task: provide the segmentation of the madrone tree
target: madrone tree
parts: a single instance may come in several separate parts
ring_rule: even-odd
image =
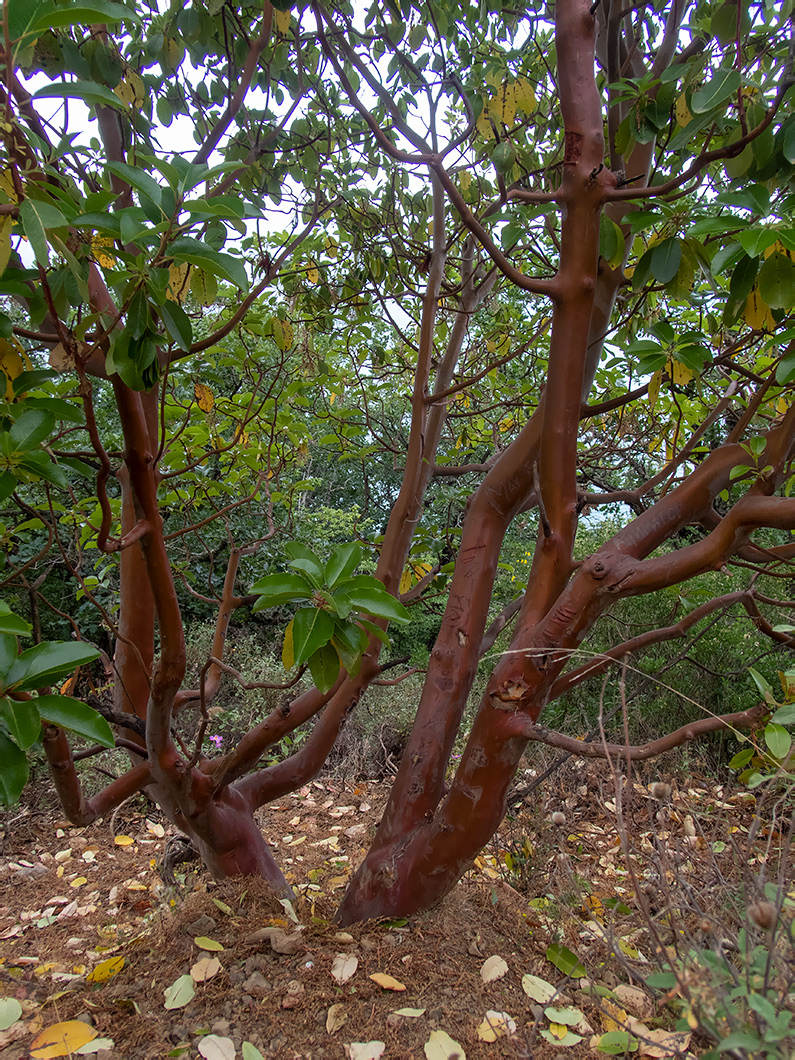
[[[782,604],[758,588],[762,573],[787,574],[792,557],[795,346],[792,167],[795,156],[791,15],[789,3],[563,1],[526,12],[497,1],[274,6],[200,0],[185,4],[12,0],[3,7],[2,354],[7,382],[0,484],[6,526],[3,590],[21,616],[4,615],[0,748],[6,800],[17,796],[25,775],[24,749],[41,738],[62,803],[74,823],[87,823],[142,790],[195,842],[213,875],[261,874],[282,897],[290,891],[253,817],[256,809],[305,783],[321,769],[349,715],[381,671],[386,626],[428,593],[445,604],[409,740],[377,836],[342,899],[341,921],[422,910],[449,891],[499,825],[514,772],[528,741],[541,739],[581,754],[646,757],[708,730],[757,725],[768,707],[702,720],[642,748],[575,741],[537,725],[544,705],[652,644],[676,637],[723,608],[743,608],[759,635],[790,644],[790,632],[773,627]],[[293,696],[286,678],[282,705],[222,755],[207,743],[207,709],[222,680],[241,679],[224,655],[231,614],[250,604],[289,607],[284,662],[309,666],[313,687]],[[313,459],[348,464],[365,503],[378,494],[388,517],[378,537],[342,545],[320,562],[306,542],[285,542]],[[710,595],[695,608],[585,661],[577,648],[614,600],[659,592],[730,565],[748,573],[743,589]],[[55,681],[96,653],[79,642],[102,625],[113,646],[104,658],[113,702],[91,701],[115,730]],[[82,790],[68,731],[126,748],[131,767],[89,799]],[[523,593],[495,614],[491,603],[505,535],[520,518],[532,559]],[[185,628],[199,597],[218,614],[212,653],[199,675],[186,678]],[[584,511],[618,504],[624,525],[594,553],[575,561],[575,536]],[[454,774],[449,762],[478,666],[494,665]],[[310,736],[284,759],[258,768],[266,752],[312,718]],[[58,617],[73,642],[42,639]],[[507,623],[513,628],[506,649],[484,660]],[[401,472],[394,493],[379,474]],[[355,572],[365,555],[375,576]]]

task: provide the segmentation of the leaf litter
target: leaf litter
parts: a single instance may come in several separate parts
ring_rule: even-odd
[[[336,824],[355,804],[359,818],[372,825],[381,814],[388,788],[377,781],[355,787],[332,779],[314,783],[262,812],[262,824],[285,869],[302,886],[295,903],[278,904],[257,879],[214,884],[197,864],[185,870],[176,889],[163,885],[156,868],[172,826],[155,818],[151,806],[125,807],[114,838],[102,822],[81,830],[51,816],[17,814],[6,826],[0,870],[0,1060],[61,1055],[48,1050],[70,1047],[74,1055],[95,1055],[112,1060],[152,1060],[169,1054],[252,1060],[305,1053],[318,1060],[346,1055],[439,1060],[519,1057],[531,1040],[535,1060],[594,1057],[601,1036],[633,1033],[638,1056],[687,1056],[693,1035],[674,1031],[675,1015],[637,985],[651,969],[625,952],[650,952],[621,863],[609,810],[594,813],[595,800],[582,798],[583,809],[570,806],[573,787],[563,788],[560,798],[567,815],[568,849],[578,850],[577,876],[588,881],[581,911],[552,874],[557,859],[542,852],[527,881],[506,870],[505,852],[513,838],[505,830],[441,907],[408,920],[355,925],[340,933],[332,921],[340,893],[363,853],[362,841]],[[748,800],[718,801],[741,830]],[[623,962],[613,964],[605,941],[620,924]],[[523,825],[515,808],[513,825],[538,844],[538,819]],[[687,808],[676,806],[680,834],[690,832]],[[61,1028],[72,1024],[84,1040],[78,1047]],[[582,930],[590,920],[605,926],[601,937]],[[689,780],[691,797],[703,800],[708,791]],[[612,915],[607,903],[619,900],[626,913]],[[395,990],[400,988],[406,1007],[395,1010]],[[698,887],[698,864],[686,865]],[[290,847],[298,832],[309,842]],[[216,952],[196,953],[208,941]],[[627,966],[641,970],[630,980]],[[550,850],[561,842],[551,835]]]

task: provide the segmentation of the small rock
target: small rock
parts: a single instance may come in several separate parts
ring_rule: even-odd
[[[216,928],[216,921],[211,917],[203,913],[199,918],[192,922],[184,925],[183,930],[187,933],[193,936],[202,936],[207,935]]]
[[[305,991],[303,984],[296,980],[292,980],[287,987],[287,995],[283,998],[281,1007],[284,1009],[292,1009],[297,1007],[303,1003],[303,995]]]
[[[262,996],[272,991],[272,985],[259,971],[255,971],[243,982],[242,987],[245,992],[253,996]]]
[[[228,1036],[230,1029],[230,1025],[229,1021],[225,1019],[221,1019],[214,1022],[211,1027],[212,1033],[221,1036]]]
[[[245,975],[250,976],[253,972],[262,970],[273,964],[271,958],[264,954],[254,954],[245,961],[244,967]]]

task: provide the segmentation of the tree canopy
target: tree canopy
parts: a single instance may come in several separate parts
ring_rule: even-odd
[[[322,767],[349,714],[388,664],[389,629],[430,598],[441,614],[411,735],[378,836],[342,902],[343,920],[409,912],[432,903],[452,886],[499,824],[516,766],[529,739],[579,749],[536,724],[545,704],[725,608],[742,608],[760,635],[791,645],[787,595],[773,591],[795,557],[792,457],[795,440],[795,232],[792,4],[701,1],[632,5],[613,0],[565,0],[527,12],[503,3],[278,4],[12,0],[4,6],[0,199],[0,366],[5,374],[0,486],[4,525],[0,745],[5,799],[16,798],[27,774],[25,751],[42,739],[65,811],[88,822],[143,788],[193,839],[214,874],[258,873],[290,893],[252,816],[255,809],[304,783]],[[280,606],[285,702],[223,755],[207,744],[207,709],[222,680],[241,679],[224,657],[230,618]],[[614,600],[657,593],[730,568],[680,603],[674,619],[583,661],[579,646]],[[131,768],[95,796],[84,795],[67,731],[128,750]],[[185,624],[212,609],[217,626],[211,654],[198,677],[185,674]],[[70,673],[102,652],[111,701],[84,703]],[[449,761],[479,666],[492,675],[453,776]],[[267,750],[312,718],[311,736],[283,760],[257,768]],[[578,552],[577,526],[598,526],[605,508],[617,525],[590,554]],[[704,718],[698,731],[755,725],[771,711],[765,704],[727,718]],[[316,508],[346,514],[328,548],[317,540]],[[641,750],[601,743],[579,751],[630,758]],[[307,666],[313,687],[292,696],[296,667]],[[659,739],[656,752],[692,737],[694,727]],[[189,745],[178,729],[187,717],[196,731]],[[505,650],[489,655],[509,623]]]

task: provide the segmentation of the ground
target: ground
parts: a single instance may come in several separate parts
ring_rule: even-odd
[[[334,910],[348,876],[362,855],[389,792],[387,783],[321,779],[263,811],[262,825],[284,870],[302,885],[293,920],[256,879],[214,883],[196,862],[176,865],[175,885],[164,884],[159,869],[172,828],[141,796],[124,805],[110,818],[86,828],[74,828],[52,811],[17,806],[0,824],[0,996],[20,1002],[22,1015],[0,1034],[0,1060],[69,1054],[89,1036],[100,1060],[149,1060],[169,1056],[215,1060],[270,1058],[448,1058],[580,1058],[606,1055],[595,1050],[598,1036],[619,1026],[633,1026],[641,1039],[634,1055],[699,1056],[708,1043],[679,1023],[676,992],[647,988],[647,976],[660,970],[653,951],[670,938],[670,887],[677,886],[678,934],[711,933],[711,915],[739,861],[748,872],[773,871],[781,836],[775,818],[753,824],[754,795],[691,778],[652,789],[647,775],[617,786],[605,768],[571,765],[525,800],[518,793],[501,833],[450,897],[435,909],[406,921],[365,923],[341,932],[333,923]],[[78,1043],[65,1028],[61,1051],[48,1051],[35,1036],[55,1025],[75,1019],[88,1026]],[[516,1033],[483,1040],[505,1028],[498,1014],[507,1013]],[[633,853],[626,859],[621,833],[632,836]],[[529,974],[558,989],[551,999]],[[574,953],[587,970],[566,966]]]

